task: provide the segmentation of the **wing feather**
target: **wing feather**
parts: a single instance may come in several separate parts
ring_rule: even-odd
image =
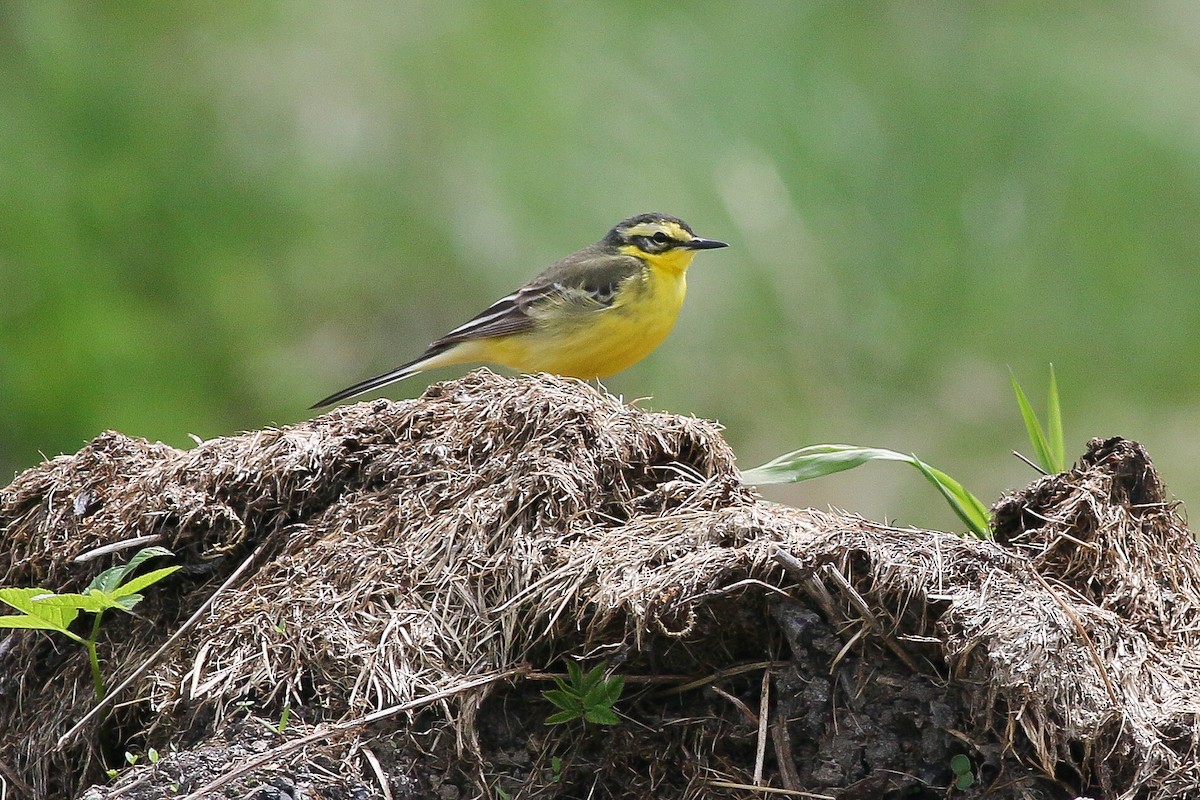
[[[611,306],[618,294],[621,284],[642,271],[643,265],[638,259],[584,250],[560,260],[536,278],[515,292],[500,299],[468,321],[432,343],[430,350],[469,340],[507,335],[533,329],[549,308],[595,311]]]

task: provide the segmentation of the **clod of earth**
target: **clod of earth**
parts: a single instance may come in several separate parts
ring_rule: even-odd
[[[1141,446],[1121,439],[1094,440],[1073,470],[1035,482],[996,504],[994,542],[876,524],[854,516],[766,504],[740,483],[731,451],[712,422],[638,410],[580,382],[543,376],[508,379],[480,370],[405,402],[378,401],[340,408],[302,424],[205,442],[187,452],[106,432],[80,451],[28,470],[0,493],[0,584],[72,591],[148,542],[168,547],[184,568],[148,592],[135,617],[123,615],[102,633],[101,652],[112,687],[139,668],[240,567],[244,571],[110,707],[57,745],[93,705],[87,657],[40,631],[13,631],[0,638],[0,787],[8,798],[314,797],[331,798],[761,797],[753,785],[836,798],[983,796],[998,798],[1157,798],[1199,796],[1200,555]],[[615,725],[543,723],[554,707],[543,698],[567,658],[625,677]]]

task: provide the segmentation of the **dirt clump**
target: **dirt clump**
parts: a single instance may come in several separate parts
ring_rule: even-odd
[[[996,505],[996,541],[879,525],[856,516],[765,504],[741,483],[732,453],[713,422],[643,411],[580,382],[545,376],[504,379],[483,369],[405,402],[378,401],[347,406],[297,425],[208,441],[183,451],[106,432],[80,451],[28,470],[0,493],[0,584],[73,591],[147,542],[169,547],[184,569],[147,591],[136,615],[111,615],[100,642],[110,687],[150,662],[104,713],[59,744],[59,739],[95,705],[83,650],[39,631],[13,631],[0,638],[0,777],[8,797],[65,798],[255,797],[390,798],[756,797],[755,785],[825,797],[943,797],[958,777],[951,760],[966,755],[974,785],[954,792],[1004,798],[1167,798],[1200,792],[1197,752],[1197,551],[1141,447],[1125,440],[1094,441],[1072,471],[1040,479]],[[543,696],[569,659],[625,679],[616,725],[543,723],[555,709]],[[196,620],[156,659],[149,657],[199,610]]]

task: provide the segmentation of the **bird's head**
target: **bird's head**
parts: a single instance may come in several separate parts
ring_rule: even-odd
[[[725,242],[697,237],[689,225],[680,219],[666,214],[648,213],[628,218],[617,224],[602,240],[602,244],[618,252],[636,257],[654,266],[676,272],[683,272],[690,264],[695,254],[698,250],[721,248],[728,246]]]

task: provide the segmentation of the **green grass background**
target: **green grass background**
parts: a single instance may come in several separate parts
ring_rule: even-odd
[[[1200,447],[1197,275],[1200,241],[1200,6],[1182,2],[1097,3],[335,2],[75,3],[31,0],[0,5],[0,479],[112,429],[174,444],[303,419],[315,398],[397,364],[561,255],[597,239],[619,218],[650,209],[676,214],[733,247],[697,259],[683,316],[663,348],[606,385],[648,407],[719,419],[745,466],[810,443],[843,442],[914,452],[958,478],[987,502],[1032,476],[1008,451],[1026,444],[1006,371],[1011,365],[1040,410],[1049,361],[1058,368],[1070,460],[1090,436],[1120,434],[1142,440],[1180,499],[1200,501],[1193,455]],[[772,498],[931,526],[958,526],[940,500],[911,469],[875,465],[817,482],[769,491]],[[393,386],[388,396],[411,397],[452,369]]]

